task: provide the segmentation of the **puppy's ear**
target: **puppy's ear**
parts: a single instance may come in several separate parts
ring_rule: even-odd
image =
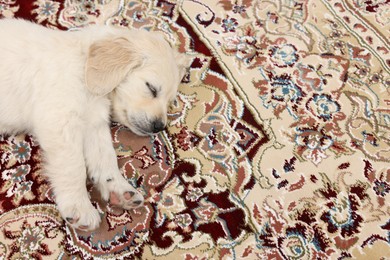
[[[182,79],[186,72],[187,68],[189,68],[193,61],[191,57],[185,54],[180,53],[177,51],[175,51],[175,59],[179,69],[180,75],[179,75],[181,80]]]
[[[118,38],[114,39],[109,39],[96,42],[90,46],[88,57],[86,62],[85,77],[87,89],[92,93],[99,96],[107,95],[111,91],[122,82],[130,70],[134,69],[142,65],[143,58],[133,50],[132,50],[130,42],[124,38]]]

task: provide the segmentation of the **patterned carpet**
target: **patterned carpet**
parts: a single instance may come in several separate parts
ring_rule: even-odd
[[[177,0],[0,0],[0,17],[15,17],[29,19],[46,26],[65,30],[91,23],[107,24],[161,31],[172,44],[192,57],[193,62],[179,89],[177,99],[170,109],[168,130],[155,137],[137,137],[123,126],[113,123],[112,133],[120,167],[130,180],[147,198],[146,206],[130,211],[114,209],[100,200],[99,195],[90,184],[91,197],[103,218],[100,228],[93,232],[82,232],[66,226],[56,209],[47,181],[43,178],[41,154],[38,143],[30,135],[0,136],[0,259],[184,259],[188,260],[225,259],[390,259],[390,61],[390,0]]]

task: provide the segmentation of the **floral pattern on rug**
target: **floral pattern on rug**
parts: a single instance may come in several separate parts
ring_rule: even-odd
[[[11,17],[27,19],[51,28],[70,31],[94,23],[162,32],[170,44],[191,57],[193,61],[181,83],[177,97],[169,109],[169,129],[153,137],[138,137],[122,125],[112,123],[112,137],[120,168],[129,181],[145,196],[147,203],[139,209],[126,211],[111,207],[105,203],[92,185],[88,183],[91,199],[103,218],[101,226],[93,232],[74,230],[61,219],[44,176],[43,160],[39,145],[31,135],[0,135],[0,259],[297,259],[390,259],[390,208],[388,204],[390,188],[390,38],[390,1],[340,0],[302,0],[286,1],[250,0],[183,1],[167,0],[30,0],[0,0],[0,18]]]

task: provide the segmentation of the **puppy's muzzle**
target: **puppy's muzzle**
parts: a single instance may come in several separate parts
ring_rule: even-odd
[[[164,122],[162,120],[158,119],[154,120],[151,124],[151,127],[152,133],[157,133],[163,130],[164,130],[165,126]]]
[[[147,135],[153,135],[158,133],[164,130],[166,126],[166,125],[162,119],[154,119],[149,121],[145,120],[140,121],[142,122],[135,120],[133,120],[129,127],[137,134],[142,136]]]

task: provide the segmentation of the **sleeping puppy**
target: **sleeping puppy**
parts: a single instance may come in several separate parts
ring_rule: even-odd
[[[97,228],[101,220],[98,212],[90,202],[86,186],[86,178],[90,178],[100,191],[102,198],[114,205],[129,209],[143,205],[143,196],[127,182],[118,169],[115,151],[112,145],[109,124],[110,118],[128,127],[137,135],[151,135],[163,130],[167,123],[167,109],[169,102],[175,99],[178,86],[189,63],[189,59],[171,48],[160,34],[146,31],[122,29],[105,26],[93,26],[76,31],[61,31],[53,30],[22,20],[5,19],[0,21],[0,133],[30,132],[36,137],[44,153],[45,171],[53,189],[58,209],[65,220],[75,228],[90,230]]]

